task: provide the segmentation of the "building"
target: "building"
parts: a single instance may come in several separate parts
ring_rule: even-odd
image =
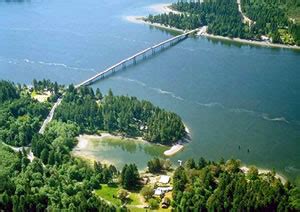
[[[166,193],[170,191],[172,191],[173,188],[171,187],[157,187],[154,191],[154,196],[160,196],[161,197]]]
[[[161,207],[165,209],[169,207],[170,205],[170,199],[166,197],[164,197],[162,201],[162,206]]]
[[[170,177],[166,175],[162,175],[159,180],[159,183],[165,184],[169,183],[170,179]]]

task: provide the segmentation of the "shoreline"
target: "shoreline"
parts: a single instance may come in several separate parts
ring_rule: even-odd
[[[77,137],[76,137],[78,141],[77,145],[73,148],[73,151],[72,151],[74,155],[82,157],[86,159],[92,160],[96,160],[97,159],[92,156],[84,155],[80,151],[83,150],[88,146],[90,141],[94,139],[101,140],[106,138],[119,139],[132,139],[137,141],[138,142],[142,142],[154,145],[159,145],[167,147],[169,147],[169,149],[165,151],[164,151],[163,155],[168,157],[172,156],[183,150],[184,146],[182,141],[187,139],[190,133],[189,129],[185,126],[185,130],[187,135],[186,137],[173,144],[170,146],[165,145],[157,143],[152,143],[145,140],[140,137],[135,138],[131,138],[125,137],[118,135],[113,135],[109,133],[105,132],[106,133],[101,133],[101,135],[90,135],[84,134]]]
[[[190,141],[190,131],[188,127],[184,124],[185,128],[186,136],[184,137],[180,140],[171,146],[171,148],[165,151],[164,150],[164,155],[168,157],[174,156],[176,154],[182,151],[183,151],[184,147],[183,142],[184,144],[184,140],[187,141],[187,140]]]
[[[283,175],[276,172],[275,177],[276,178],[280,180],[282,184],[285,184],[287,181],[287,177],[286,177]],[[258,172],[258,174],[265,174],[270,173],[273,171],[269,169],[260,168],[255,166],[257,168]],[[240,171],[241,169],[246,175],[249,170],[250,166],[249,166],[244,165],[240,167]]]
[[[145,16],[126,16],[123,18],[129,22],[137,24],[144,24],[150,26],[167,30],[175,31],[183,33],[184,31],[184,30],[174,27],[166,26],[162,24],[158,23],[152,23],[144,20]]]
[[[222,41],[222,40],[229,41],[242,44],[246,44],[252,46],[258,46],[272,48],[291,49],[296,50],[300,50],[300,46],[296,46],[296,45],[293,46],[284,44],[272,43],[265,41],[258,41],[246,39],[238,38],[233,38],[217,35],[210,34],[206,32],[206,30],[198,34],[197,35],[197,36],[201,36]],[[124,16],[125,20],[130,21],[128,22],[139,24],[143,24],[163,29],[175,31],[180,32],[185,32],[185,30],[169,26],[164,25],[159,23],[150,23],[150,22],[143,20],[147,17],[145,16]],[[154,12],[159,13],[168,13],[172,12],[173,13],[180,14],[180,12],[172,9],[170,8],[171,4],[172,3],[164,3],[160,4],[156,4],[148,6],[148,8],[152,9]],[[202,29],[208,26],[204,26],[199,28],[199,31],[202,31]]]
[[[205,37],[220,40],[225,40],[234,42],[243,44],[247,44],[253,46],[257,46],[273,48],[291,49],[296,50],[300,50],[300,46],[293,46],[282,44],[275,43],[271,43],[266,41],[258,41],[246,39],[238,38],[233,38],[217,35],[210,34],[205,32],[200,35]]]

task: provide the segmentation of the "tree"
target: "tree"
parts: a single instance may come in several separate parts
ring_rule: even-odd
[[[157,200],[153,198],[149,199],[148,203],[149,201],[149,205],[150,209],[157,209],[159,207],[159,203],[158,200]]]
[[[96,91],[96,97],[98,100],[102,100],[103,98],[103,96],[99,88],[97,88]]]
[[[256,167],[252,166],[250,166],[248,171],[247,175],[250,180],[254,180],[258,179],[258,169]]]
[[[201,156],[198,162],[198,169],[200,169],[204,168],[207,164],[206,160],[202,157]]]
[[[121,182],[123,187],[127,189],[133,189],[137,187],[139,183],[139,181],[138,183],[140,177],[139,176],[138,170],[135,164],[129,164],[128,166],[126,163],[122,170],[121,175]]]
[[[154,193],[154,189],[148,186],[144,186],[140,192],[142,194],[146,201],[148,201],[151,197],[152,199],[152,197]]]
[[[55,164],[55,154],[53,150],[52,149],[49,153],[48,162],[48,164],[53,165]]]
[[[162,171],[163,165],[163,161],[158,158],[155,158],[149,161],[148,162],[147,164],[149,172],[154,173],[158,173]]]
[[[44,151],[41,152],[41,156],[40,157],[43,162],[44,163],[48,163],[48,158],[49,154],[48,156],[48,151],[46,148],[42,150]]]
[[[38,89],[38,83],[36,79],[33,79],[33,86],[35,91],[39,90]]]

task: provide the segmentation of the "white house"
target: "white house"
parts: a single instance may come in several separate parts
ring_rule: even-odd
[[[166,175],[162,175],[160,178],[159,183],[165,184],[169,183],[170,179],[170,177]]]

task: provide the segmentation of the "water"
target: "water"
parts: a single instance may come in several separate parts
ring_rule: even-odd
[[[186,147],[184,151],[175,156],[172,160],[203,157],[218,161],[222,156],[226,159],[233,157],[241,159],[245,164],[254,164],[263,168],[274,168],[292,179],[300,175],[300,71],[300,53],[295,51],[238,45],[227,42],[219,42],[202,38],[189,38],[174,47],[102,81],[97,82],[93,87],[100,87],[104,93],[111,87],[115,94],[131,95],[149,100],[158,105],[179,114],[191,131],[192,140]],[[169,33],[143,25],[129,23],[123,17],[127,15],[142,15],[150,12],[147,6],[161,1],[145,0],[103,1],[89,0],[85,1],[34,0],[30,1],[8,3],[0,0],[0,78],[28,84],[34,79],[48,78],[66,84],[79,82],[134,53],[173,36]],[[99,158],[103,160],[103,155],[114,155],[116,161],[127,162],[129,157],[138,162],[140,169],[152,155],[144,151],[129,152],[116,148],[104,148],[100,145],[98,151]]]

